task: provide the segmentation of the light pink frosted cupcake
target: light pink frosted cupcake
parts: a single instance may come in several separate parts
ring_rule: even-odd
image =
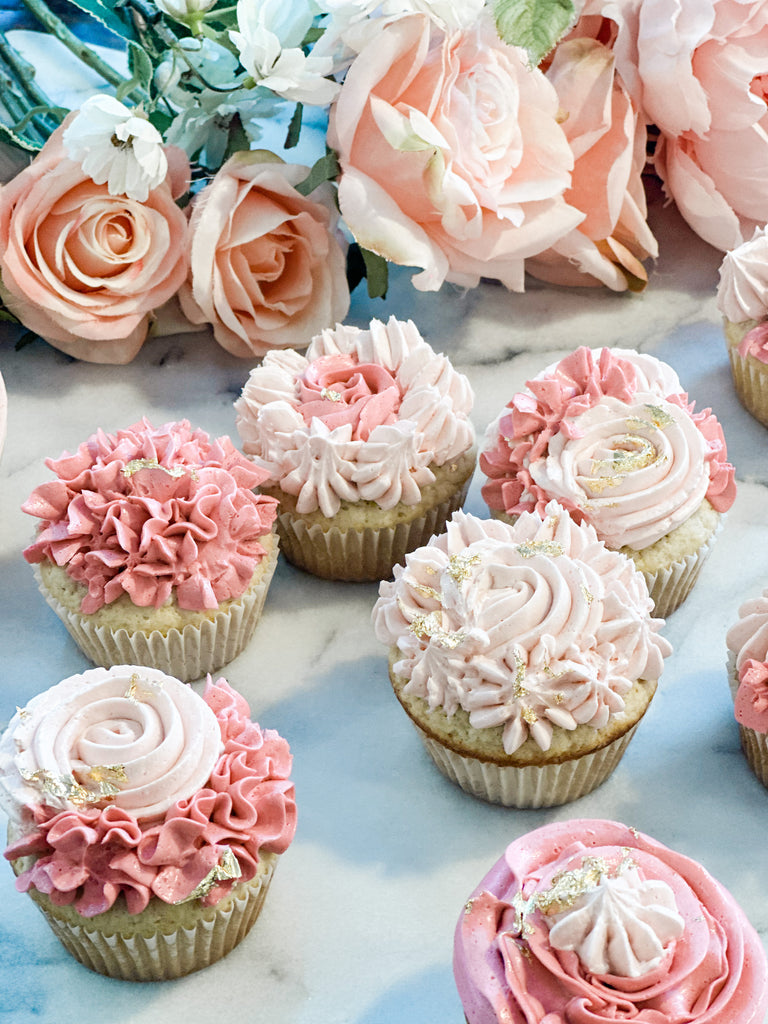
[[[340,325],[313,338],[305,357],[293,351],[271,351],[252,372],[235,407],[243,448],[270,477],[261,490],[279,499],[278,524],[282,551],[292,563],[320,577],[348,580],[381,580],[410,551],[444,528],[447,517],[464,502],[476,461],[474,430],[469,417],[474,395],[466,378],[422,339],[414,324],[391,319],[385,324],[374,319],[367,330]]]
[[[572,801],[598,787],[615,769],[651,701],[670,646],[658,632],[663,623],[651,617],[652,604],[643,578],[628,558],[605,547],[589,524],[577,524],[553,501],[541,519],[537,513],[523,513],[513,526],[456,512],[444,533],[407,556],[405,567],[396,567],[394,580],[382,582],[372,617],[377,638],[390,649],[389,669],[392,688],[438,768],[463,789],[486,800],[510,806],[549,806]]]
[[[742,404],[762,424],[768,426],[768,230],[758,228],[751,239],[726,254],[721,265],[717,297],[718,308],[724,318],[724,329],[734,386]]]
[[[468,899],[456,927],[454,946],[454,975],[468,1024],[614,1024],[618,1020],[684,1024],[762,1024],[768,1003],[768,962],[759,936],[731,894],[699,864],[633,828],[611,821],[584,819],[547,824],[512,842]]]
[[[645,577],[658,616],[665,617],[683,602],[696,580],[721,524],[721,516],[735,500],[734,468],[728,463],[723,430],[709,409],[696,414],[673,369],[653,357],[622,349],[591,350],[583,346],[527,383],[526,391],[516,393],[488,431],[479,463],[487,478],[481,492],[492,513],[509,519],[536,507],[540,512],[551,498],[557,500],[578,520],[590,523],[607,546],[630,556]]]
[[[728,631],[726,638],[729,655],[729,678],[734,704],[734,711],[739,727],[742,748],[749,764],[758,779],[768,788],[768,588],[761,596],[747,601],[740,606],[737,621]]]
[[[10,844],[5,853],[17,873],[17,889],[29,893],[59,939],[75,958],[94,971],[121,979],[144,981],[175,978],[207,966],[227,954],[245,937],[260,912],[278,860],[294,837],[296,814],[290,754],[286,740],[250,721],[248,705],[223,679],[207,683],[202,697],[192,688],[156,670],[135,666],[117,666],[72,676],[34,698],[14,716],[0,742],[0,801],[8,814]]]
[[[197,679],[224,666],[241,652],[251,638],[261,614],[279,551],[274,525],[276,500],[253,493],[266,474],[235,449],[227,437],[214,440],[185,421],[154,427],[146,419],[113,435],[99,431],[80,446],[75,454],[45,461],[57,478],[38,487],[21,508],[41,522],[37,536],[23,556],[35,566],[42,593],[88,658],[100,666],[127,663],[156,667],[183,680]]]

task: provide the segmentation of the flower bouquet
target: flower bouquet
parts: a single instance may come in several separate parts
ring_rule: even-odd
[[[657,244],[646,218],[645,177],[652,172],[700,238],[724,251],[741,243],[768,219],[768,6],[761,0],[677,0],[675,18],[662,0],[236,0],[60,0],[61,19],[43,0],[22,0],[43,28],[92,68],[104,83],[74,111],[47,97],[7,35],[0,32],[0,73],[4,79],[0,140],[34,157],[0,189],[0,312],[74,357],[101,362],[128,362],[171,309],[193,326],[210,325],[215,340],[236,356],[257,357],[274,348],[305,347],[313,335],[347,316],[351,291],[365,279],[370,296],[386,294],[388,263],[412,267],[414,288],[435,292],[446,282],[471,288],[484,278],[522,292],[527,274],[552,284],[604,286],[617,291],[643,289]],[[67,14],[103,28],[127,60],[123,75],[69,28]]]

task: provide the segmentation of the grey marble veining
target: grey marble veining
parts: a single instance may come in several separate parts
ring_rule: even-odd
[[[650,215],[662,248],[646,292],[638,297],[588,289],[564,290],[534,283],[522,296],[488,283],[470,292],[449,288],[437,295],[414,292],[408,271],[395,271],[385,303],[355,294],[349,321],[363,325],[373,316],[412,317],[430,342],[470,376],[477,396],[474,420],[480,433],[527,377],[579,344],[634,346],[671,362],[700,409],[710,405],[722,421],[739,482],[739,494],[692,597],[664,626],[674,647],[652,705],[618,769],[601,788],[574,804],[548,811],[513,811],[484,804],[457,790],[433,768],[388,686],[385,655],[369,627],[376,586],[323,582],[280,562],[254,642],[223,674],[249,699],[254,718],[286,735],[294,751],[300,822],[295,842],[282,859],[262,916],[249,936],[223,963],[177,982],[134,986],[93,975],[66,955],[27,897],[15,892],[10,868],[0,865],[0,1020],[88,1024],[200,1020],[279,1024],[458,1024],[463,1019],[451,972],[452,931],[466,896],[511,839],[547,821],[606,816],[631,824],[704,863],[737,897],[768,945],[768,902],[765,897],[768,794],[752,776],[740,752],[725,675],[725,633],[742,601],[768,585],[768,432],[745,413],[733,393],[715,299],[719,254],[694,238],[675,213],[655,194]],[[155,422],[184,417],[212,433],[236,436],[232,406],[251,365],[222,352],[207,333],[152,339],[128,367],[113,368],[74,362],[40,342],[15,352],[15,331],[0,325],[0,367],[9,392],[9,431],[0,466],[0,723],[37,692],[88,665],[36,589],[30,568],[20,556],[33,528],[18,506],[46,476],[43,459],[75,446],[96,428],[115,429],[146,415]],[[467,510],[485,516],[478,475],[470,491]]]

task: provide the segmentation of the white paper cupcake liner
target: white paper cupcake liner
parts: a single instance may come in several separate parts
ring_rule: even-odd
[[[740,355],[737,349],[729,347],[728,351],[734,387],[743,406],[752,416],[765,426],[768,426],[768,365],[759,364],[756,360],[746,358]]]
[[[161,919],[156,926],[142,927],[141,915],[137,915],[136,930],[133,934],[110,933],[99,926],[98,918],[73,920],[75,914],[62,915],[47,898],[35,893],[33,898],[56,936],[72,956],[89,969],[114,978],[135,981],[160,981],[178,978],[206,967],[227,955],[248,933],[259,915],[274,873],[277,854],[262,855],[261,872],[249,882],[236,884],[231,894],[212,907],[194,906],[186,916],[184,924],[169,931]]]
[[[722,528],[722,515],[717,527],[710,537],[698,551],[684,557],[654,572],[643,571],[649,593],[654,603],[654,617],[666,618],[682,604],[692,589],[706,561],[710,554],[716,538]]]
[[[430,537],[444,531],[447,520],[463,505],[471,481],[471,474],[469,479],[447,499],[429,509],[423,516],[385,528],[354,530],[342,530],[333,525],[325,531],[318,523],[307,526],[304,520],[287,512],[281,513],[278,508],[277,524],[281,549],[291,563],[312,574],[326,579],[365,582],[371,582],[389,578],[395,565],[403,562],[407,553],[427,543]]]
[[[518,767],[502,765],[462,755],[440,744],[417,727],[425,748],[440,771],[453,782],[472,795],[492,803],[521,808],[538,808],[556,806],[574,801],[600,786],[616,768],[638,726],[638,721],[626,732],[607,745],[591,753],[561,763]]]
[[[38,565],[33,567],[39,588],[49,605],[63,622],[71,636],[83,652],[94,664],[105,667],[122,664],[131,664],[156,668],[183,681],[196,680],[221,668],[241,653],[252,637],[264,606],[268,589],[277,564],[278,544],[273,544],[261,580],[249,588],[243,596],[209,618],[204,618],[179,630],[174,628],[166,632],[119,629],[96,625],[91,617],[69,610],[50,593],[43,582]]]

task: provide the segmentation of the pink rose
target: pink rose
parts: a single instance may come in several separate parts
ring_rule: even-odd
[[[345,255],[335,233],[337,215],[330,188],[317,190],[307,199],[294,188],[307,176],[308,168],[283,162],[268,152],[252,152],[234,155],[195,200],[189,227],[192,237],[190,279],[180,295],[183,310],[192,323],[211,323],[217,342],[237,357],[259,356],[274,348],[306,347],[313,335],[343,319],[350,304],[346,278]]]
[[[571,187],[563,194],[567,203],[586,214],[580,224],[546,252],[526,262],[526,269],[534,276],[553,283],[572,285],[606,285],[615,290],[643,287],[648,276],[640,260],[657,254],[657,243],[646,221],[646,205],[642,174],[646,161],[646,131],[624,83],[616,72],[615,56],[610,47],[593,38],[569,38],[558,46],[546,75],[557,91],[564,117],[561,124],[575,158]]]
[[[721,250],[730,249],[752,237],[755,228],[768,222],[768,5],[762,0],[714,0],[709,4],[696,0],[677,0],[675,16],[671,16],[668,0],[645,0],[640,9],[638,46],[638,68],[647,118],[661,129],[661,138],[653,161],[666,189],[692,228],[705,240]]]
[[[0,298],[25,326],[71,356],[92,362],[126,363],[135,356],[146,337],[152,312],[176,292],[187,275],[187,219],[174,200],[186,191],[189,168],[185,155],[174,147],[165,148],[170,167],[164,183],[151,191],[145,203],[109,193],[106,184],[97,186],[67,154],[61,140],[69,119],[53,134],[31,164],[0,189]]]
[[[510,289],[523,290],[524,260],[563,239],[584,217],[564,201],[563,192],[571,185],[572,153],[558,119],[558,97],[542,73],[527,66],[525,53],[500,41],[490,16],[485,14],[468,30],[444,34],[421,15],[406,16],[386,25],[353,61],[331,113],[328,139],[338,154],[342,170],[338,196],[343,218],[360,245],[395,263],[423,268],[412,282],[421,290],[437,290],[445,280],[473,287],[481,277],[496,278]]]

